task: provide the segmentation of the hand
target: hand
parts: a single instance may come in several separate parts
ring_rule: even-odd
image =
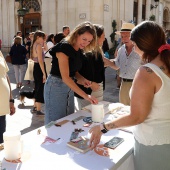
[[[80,78],[82,79],[78,79],[77,82],[77,83],[82,85],[87,88],[89,88],[91,86],[92,82],[84,78]]]
[[[98,104],[98,100],[94,97],[90,95],[86,95],[88,96],[84,99],[87,100],[92,104]]]
[[[11,103],[10,101],[10,115],[12,116],[15,112],[15,108],[14,103]]]
[[[98,83],[94,82],[92,82],[91,87],[91,88],[93,91],[97,91],[99,89],[100,85]]]
[[[47,82],[46,81],[46,74],[43,74],[43,83]]]
[[[91,133],[90,143],[89,146],[91,149],[92,151],[100,142],[100,141],[102,134],[100,127],[100,125],[99,125],[92,127],[89,131],[89,133]]]

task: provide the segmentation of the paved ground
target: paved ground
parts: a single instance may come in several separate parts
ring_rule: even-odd
[[[20,130],[22,134],[23,134],[44,125],[44,119],[43,117],[39,117],[34,114],[33,115],[30,111],[33,105],[33,100],[29,99],[25,99],[25,101],[24,105],[22,104],[21,103],[19,99],[19,90],[23,90],[28,89],[26,90],[31,90],[33,86],[33,82],[29,85],[26,84],[26,82],[24,82],[24,87],[21,89],[17,89],[15,80],[13,66],[10,64],[8,64],[10,70],[8,74],[10,78],[12,90],[13,95],[15,99],[16,112],[15,115],[11,116],[8,115],[7,118],[7,130]],[[114,102],[118,102],[118,95],[119,91],[117,90],[116,89],[116,78],[115,80],[116,73],[113,69],[107,68],[105,73],[106,75],[106,87],[104,93],[104,100],[107,101]],[[4,55],[5,56],[6,56],[5,52]]]

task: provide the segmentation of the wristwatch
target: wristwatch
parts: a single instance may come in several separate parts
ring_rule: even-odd
[[[102,133],[107,133],[108,131],[106,128],[104,123],[102,123],[101,125],[100,123],[100,128]]]
[[[14,103],[14,99],[10,99],[9,102]]]

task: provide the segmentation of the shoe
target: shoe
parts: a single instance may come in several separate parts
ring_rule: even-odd
[[[44,116],[44,113],[40,112],[42,111],[37,111],[36,114],[38,116]]]
[[[16,88],[20,88],[20,84],[18,82],[16,85]]]
[[[31,109],[31,113],[37,113],[37,111],[36,107],[34,107]]]
[[[22,83],[19,83],[19,88],[20,88],[24,85]]]

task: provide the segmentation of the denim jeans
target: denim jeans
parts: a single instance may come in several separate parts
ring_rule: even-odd
[[[45,84],[44,89],[45,110],[45,124],[47,124],[52,121],[56,121],[56,120],[64,117],[70,114],[74,113],[74,93],[60,78],[49,75]]]

